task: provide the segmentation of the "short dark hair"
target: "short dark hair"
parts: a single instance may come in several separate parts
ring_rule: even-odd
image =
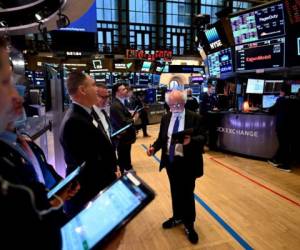
[[[126,85],[122,82],[119,82],[115,84],[112,86],[112,96],[116,97],[115,96],[115,95],[118,90],[120,86],[124,85],[124,86]]]
[[[103,83],[96,83],[97,87],[103,88],[105,89],[109,88]]]
[[[77,70],[76,71],[72,71],[69,75],[67,81],[67,88],[68,92],[71,96],[75,94],[76,94],[77,91],[79,86],[82,85],[87,76],[81,71]]]

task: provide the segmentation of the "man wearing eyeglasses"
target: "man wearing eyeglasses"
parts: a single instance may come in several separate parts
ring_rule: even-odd
[[[160,128],[159,135],[154,143],[147,151],[147,155],[150,156],[162,149],[160,169],[166,168],[170,184],[171,194],[172,200],[173,216],[162,224],[163,229],[169,229],[183,223],[189,241],[195,245],[198,241],[198,235],[194,228],[194,223],[196,215],[194,196],[195,180],[203,175],[203,160],[202,156],[205,139],[205,131],[203,125],[202,119],[199,114],[190,111],[185,109],[185,104],[187,99],[187,95],[185,91],[174,90],[166,94],[166,101],[171,111],[162,117]],[[188,129],[193,132],[185,135],[183,141],[178,143],[171,140],[173,134]]]
[[[112,144],[111,138],[112,128],[110,120],[108,115],[106,111],[106,107],[108,106],[109,96],[110,98],[107,86],[101,83],[98,83],[97,86],[98,102],[93,107],[95,111],[99,118],[98,120],[99,122],[100,127],[103,131],[103,135],[104,133],[111,144]],[[120,178],[121,174],[119,167],[117,166],[116,176]]]

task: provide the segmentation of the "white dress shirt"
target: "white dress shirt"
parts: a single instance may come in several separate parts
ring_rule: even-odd
[[[172,133],[173,133],[173,129],[177,116],[179,119],[179,123],[178,132],[182,131],[184,130],[185,118],[185,109],[183,112],[179,113],[172,113],[168,129],[168,137],[167,150],[167,154],[169,153],[169,149],[171,141]],[[175,156],[179,156],[183,157],[184,156],[183,151],[183,144],[176,144],[175,147]]]
[[[110,137],[110,131],[108,121],[106,119],[105,115],[103,114],[102,109],[95,105],[93,107],[95,111],[99,117],[100,120],[108,137],[109,139]]]

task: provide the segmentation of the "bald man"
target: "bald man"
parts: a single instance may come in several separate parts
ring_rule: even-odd
[[[159,135],[155,142],[147,151],[149,157],[162,149],[160,169],[166,168],[170,184],[171,194],[172,200],[173,216],[162,224],[163,229],[169,229],[183,223],[188,240],[193,244],[198,243],[198,235],[194,228],[194,223],[196,216],[194,196],[195,180],[203,175],[203,160],[202,156],[205,139],[205,132],[201,117],[196,113],[185,109],[185,105],[187,98],[186,91],[173,90],[172,92],[166,94],[166,101],[171,111],[162,117]],[[185,135],[183,142],[179,143],[171,143],[172,134],[189,128],[193,128],[192,134]]]

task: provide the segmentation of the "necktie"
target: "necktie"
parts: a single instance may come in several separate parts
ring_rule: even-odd
[[[111,127],[110,120],[105,110],[101,109],[103,110],[101,110],[105,118],[108,125],[109,134],[111,134]]]
[[[175,148],[176,144],[170,144],[169,151],[169,161],[172,163],[174,159],[175,152]],[[178,132],[179,124],[179,122],[180,120],[178,115],[175,121],[172,133],[174,133]]]
[[[99,123],[99,117],[95,110],[92,108],[91,111],[91,115],[93,118],[94,119]]]

